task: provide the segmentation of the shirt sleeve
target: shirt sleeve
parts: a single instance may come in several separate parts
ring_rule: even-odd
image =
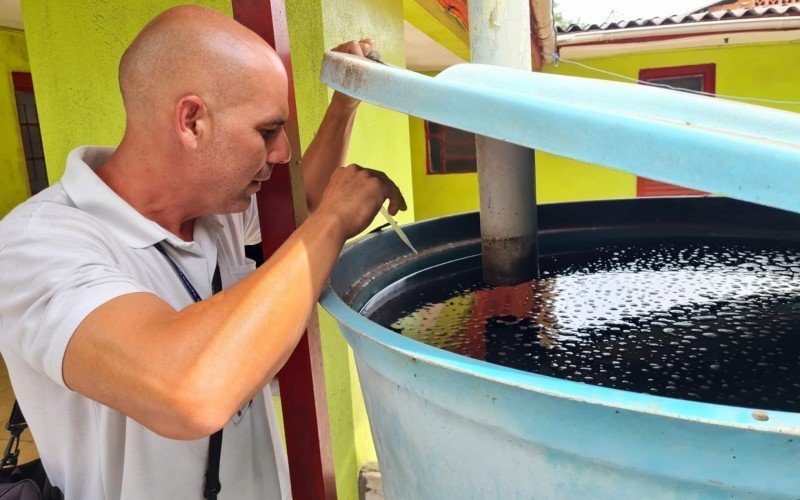
[[[99,306],[119,296],[137,292],[152,292],[121,269],[110,248],[105,244],[99,227],[67,220],[57,225],[44,222],[34,230],[32,222],[15,238],[6,239],[7,243],[0,248],[0,339],[4,349],[12,350],[33,368],[66,388],[62,374],[64,353],[73,334],[84,319]]]
[[[261,243],[260,223],[259,219],[257,203],[255,194],[254,196],[253,194],[250,205],[243,215],[244,240],[246,245],[253,245]]]

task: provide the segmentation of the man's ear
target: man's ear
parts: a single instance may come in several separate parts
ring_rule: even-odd
[[[182,98],[176,106],[175,111],[174,124],[177,134],[179,142],[187,149],[195,149],[199,146],[199,141],[204,138],[210,131],[210,117],[206,106],[202,99],[195,95],[191,95]]]

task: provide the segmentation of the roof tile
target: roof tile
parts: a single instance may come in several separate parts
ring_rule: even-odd
[[[706,11],[684,15],[677,15],[666,17],[656,17],[649,19],[643,19],[615,22],[608,22],[601,25],[593,24],[582,26],[571,24],[565,28],[560,26],[557,27],[558,33],[567,33],[616,30],[630,28],[648,26],[658,26],[680,24],[689,24],[699,22],[711,22],[725,20],[777,17],[787,17],[800,16],[800,4],[791,5],[765,6],[747,9],[721,10],[713,12]]]

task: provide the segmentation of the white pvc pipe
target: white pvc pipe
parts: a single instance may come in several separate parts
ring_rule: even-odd
[[[537,275],[538,263],[536,206],[533,150],[524,147],[480,136],[476,139],[480,198],[481,232],[484,280],[491,285],[512,285],[529,279]],[[530,8],[528,0],[469,0],[471,62],[531,70]]]

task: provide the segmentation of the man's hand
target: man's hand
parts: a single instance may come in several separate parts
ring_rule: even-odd
[[[340,45],[332,49],[332,51],[356,55],[365,57],[375,49],[375,42],[371,39],[367,38],[360,41],[351,40]],[[345,110],[355,110],[360,102],[359,100],[355,99],[336,91],[332,97],[331,106],[338,106]]]
[[[340,221],[344,238],[350,238],[357,235],[367,227],[373,219],[386,199],[390,200],[388,210],[393,216],[400,210],[407,210],[406,203],[400,191],[391,179],[382,172],[352,164],[348,167],[336,169],[331,176],[330,181],[324,192],[317,213],[336,215]]]

